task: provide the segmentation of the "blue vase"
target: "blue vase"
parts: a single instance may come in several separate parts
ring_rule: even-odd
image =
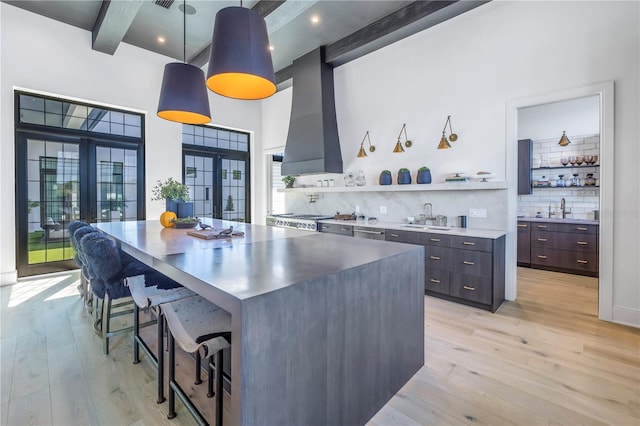
[[[390,173],[381,173],[379,179],[379,184],[382,185],[391,185],[392,183],[392,177]]]
[[[172,200],[174,199],[167,198],[166,201],[166,211],[168,211],[176,213],[178,212],[178,201]]]
[[[420,184],[430,184],[432,181],[430,170],[425,170],[421,171],[418,171],[417,176],[417,183]]]
[[[179,202],[177,205],[177,216],[178,218],[182,218],[193,217],[194,206],[194,202]]]
[[[398,174],[398,184],[411,184],[411,175],[409,171],[399,171]]]

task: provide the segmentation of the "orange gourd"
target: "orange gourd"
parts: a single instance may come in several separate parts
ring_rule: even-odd
[[[167,228],[174,227],[175,225],[174,221],[178,218],[175,212],[167,211],[166,211],[160,215],[160,221],[163,227]]]

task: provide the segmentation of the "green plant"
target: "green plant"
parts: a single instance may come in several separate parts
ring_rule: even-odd
[[[32,201],[29,199],[28,198],[27,205],[27,213],[29,214],[33,208],[36,208],[40,206],[40,203],[37,201]]]
[[[284,176],[282,179],[282,181],[286,184],[284,185],[291,186],[295,181],[295,177],[291,176]]]
[[[177,181],[170,177],[164,181],[158,180],[152,191],[152,195],[151,201],[171,199],[175,201],[182,201],[184,202],[189,201],[189,187]]]
[[[384,170],[380,173],[385,174],[389,174],[390,176],[391,172],[390,170]]]
[[[409,169],[405,168],[401,168],[400,167],[399,172],[404,172],[402,173],[406,172],[409,172]]]
[[[421,172],[430,171],[430,169],[428,167],[424,166],[422,167],[420,167],[418,171]]]

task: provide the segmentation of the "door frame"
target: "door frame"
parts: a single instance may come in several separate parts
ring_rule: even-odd
[[[507,219],[508,225],[506,260],[506,299],[515,301],[517,294],[517,172],[518,109],[537,105],[590,96],[598,95],[600,104],[600,188],[599,203],[600,207],[599,232],[599,283],[598,316],[600,320],[613,321],[613,273],[614,247],[613,243],[614,177],[614,81],[608,81],[590,85],[513,100],[507,103],[506,114],[506,174],[508,185]]]

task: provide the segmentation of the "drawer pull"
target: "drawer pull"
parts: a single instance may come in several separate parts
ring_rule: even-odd
[[[438,238],[430,238],[430,241],[437,242],[439,242],[442,241]]]
[[[475,244],[474,242],[470,242],[464,241],[463,244],[464,245],[474,246]]]
[[[522,228],[526,228],[528,226],[525,224],[518,224],[517,226]]]
[[[584,241],[577,241],[577,245],[588,245],[588,242]]]
[[[396,234],[391,233],[390,236],[393,237],[400,237],[398,236],[400,235]]]
[[[542,242],[546,242],[548,240],[545,238],[538,238],[537,240]]]
[[[578,258],[577,263],[584,264],[588,264],[588,261],[587,260],[583,260],[579,259]]]
[[[474,265],[475,263],[476,262],[464,261],[463,260],[463,264],[468,265]]]
[[[431,278],[430,281],[430,282],[438,284],[442,281],[435,279]]]
[[[547,259],[547,256],[545,255],[537,255],[538,258],[543,259]]]
[[[545,225],[537,225],[537,227],[543,229],[548,227]]]
[[[437,256],[430,256],[430,259],[435,260],[440,260],[441,258]]]
[[[466,290],[475,291],[475,287],[471,287],[471,286],[464,285],[463,288]]]
[[[581,231],[586,231],[589,229],[585,227],[577,227],[576,230]]]

